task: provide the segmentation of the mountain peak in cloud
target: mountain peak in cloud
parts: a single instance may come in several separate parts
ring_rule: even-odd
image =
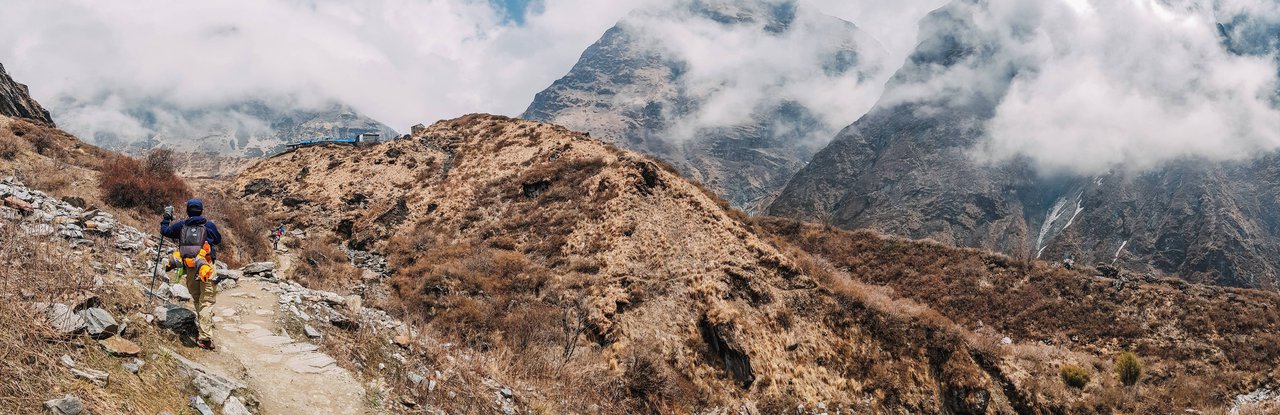
[[[885,52],[878,42],[852,24],[792,1],[754,1],[686,0],[635,10],[591,46],[567,75],[536,96],[524,117],[560,124],[621,145],[660,156],[730,200],[734,205],[748,209],[764,204],[807,159],[833,136],[839,126],[853,121],[870,107],[888,74]]]

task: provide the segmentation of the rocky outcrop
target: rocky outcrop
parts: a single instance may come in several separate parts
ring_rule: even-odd
[[[0,200],[5,201],[0,206],[0,219],[9,219],[15,221],[24,234],[33,237],[41,237],[55,235],[67,239],[74,246],[89,246],[100,242],[122,251],[135,252],[145,248],[147,241],[147,236],[136,229],[120,224],[111,213],[98,210],[81,208],[37,190],[30,189],[23,183],[12,177],[0,178]]]
[[[3,65],[0,65],[0,115],[29,119],[35,122],[49,126],[54,126],[50,113],[31,97],[27,86],[17,82],[5,72]]]
[[[605,33],[601,39],[587,49],[568,74],[537,95],[522,117],[557,124],[624,147],[653,155],[674,165],[684,174],[705,184],[736,206],[750,210],[779,191],[789,179],[838,129],[819,113],[831,110],[804,102],[807,97],[790,96],[788,91],[814,81],[853,86],[878,76],[883,52],[878,43],[851,23],[822,14],[794,1],[766,2],[683,1],[668,9],[636,11]],[[795,60],[813,65],[752,68],[771,80],[762,85],[738,85],[749,82],[725,73],[722,79],[710,79],[704,62],[691,62],[704,56],[684,56],[679,45],[692,40],[668,32],[671,26],[706,27],[705,31],[689,32],[700,42],[717,43],[737,54],[796,54]],[[715,112],[728,100],[750,112],[730,121]],[[729,96],[732,88],[751,88],[760,98]],[[759,41],[744,45],[740,39],[758,37]]]

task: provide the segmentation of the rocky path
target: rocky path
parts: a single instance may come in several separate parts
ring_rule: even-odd
[[[215,336],[218,348],[216,353],[203,354],[199,360],[207,365],[237,374],[260,398],[259,414],[363,414],[370,413],[365,402],[363,387],[349,372],[338,366],[332,358],[317,351],[316,345],[289,337],[277,321],[280,312],[279,295],[271,289],[275,285],[252,278],[243,278],[236,287],[220,292],[216,303]]]

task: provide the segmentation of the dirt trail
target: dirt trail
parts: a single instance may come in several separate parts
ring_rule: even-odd
[[[243,278],[237,287],[219,293],[216,304],[215,335],[217,353],[201,354],[200,362],[235,375],[257,393],[261,402],[258,414],[373,414],[366,404],[364,388],[349,372],[337,365],[333,358],[317,351],[317,345],[290,338],[277,321],[281,313],[278,293],[271,290],[275,285],[252,278]]]

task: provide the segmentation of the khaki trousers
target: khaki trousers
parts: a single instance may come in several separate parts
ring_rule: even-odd
[[[212,339],[213,327],[212,319],[214,312],[214,305],[216,298],[216,288],[212,276],[208,282],[200,281],[197,271],[188,268],[185,272],[185,279],[184,284],[192,296],[192,301],[198,315],[197,321],[199,338]]]

